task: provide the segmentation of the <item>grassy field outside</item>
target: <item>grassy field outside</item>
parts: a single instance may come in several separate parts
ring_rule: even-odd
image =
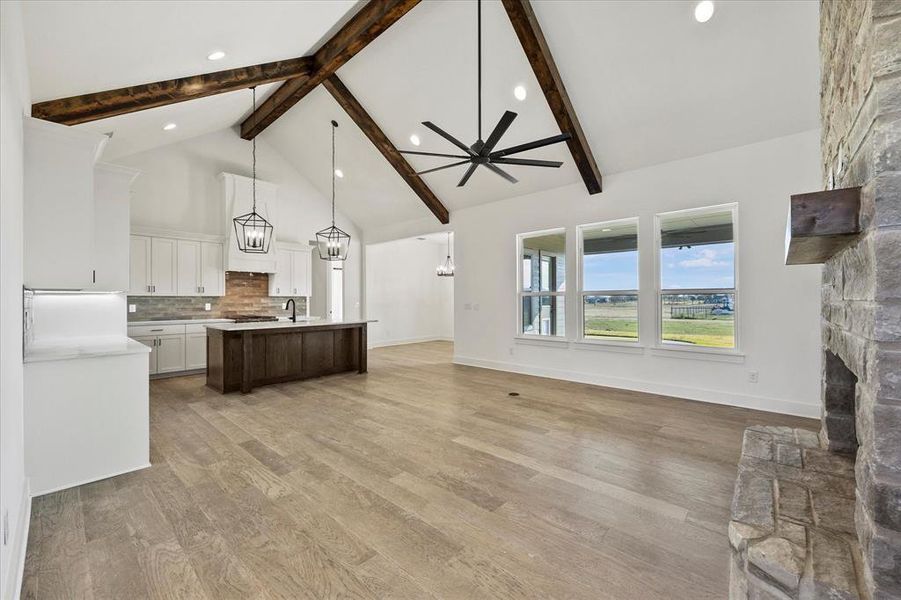
[[[708,315],[703,318],[672,318],[672,304],[665,303],[663,314],[663,341],[710,347],[725,348],[734,347],[734,314]],[[610,340],[638,340],[637,302],[595,303],[589,301],[584,304],[585,318],[585,327],[584,334],[586,338]]]

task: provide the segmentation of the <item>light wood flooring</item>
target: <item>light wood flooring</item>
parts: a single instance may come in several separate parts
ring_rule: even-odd
[[[721,599],[727,597],[728,549],[725,532],[743,427],[753,423],[816,427],[814,421],[650,395],[452,365],[450,344],[438,342],[372,350],[369,372],[260,388],[249,395],[221,395],[205,387],[202,375],[151,382],[151,468],[34,499],[22,597],[27,599],[254,598],[449,598]]]

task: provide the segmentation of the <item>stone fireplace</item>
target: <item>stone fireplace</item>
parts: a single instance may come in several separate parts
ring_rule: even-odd
[[[819,433],[784,428],[751,427],[745,433],[729,531],[732,554],[731,598],[826,598],[901,599],[901,0],[822,0],[820,7],[821,101],[823,178],[825,189],[858,188],[853,234],[834,235],[822,246],[830,250],[823,261],[822,312],[822,418]],[[837,216],[841,210],[829,211],[830,191],[816,199],[827,205],[817,213],[825,219]]]

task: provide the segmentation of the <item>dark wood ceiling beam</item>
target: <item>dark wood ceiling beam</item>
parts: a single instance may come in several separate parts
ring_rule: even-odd
[[[256,136],[325,80],[405,14],[418,4],[420,0],[370,0],[333,36],[313,55],[315,70],[308,78],[294,79],[287,81],[241,124],[241,137],[249,140]]]
[[[570,133],[572,137],[567,142],[571,154],[590,194],[602,192],[602,177],[593,156],[586,137],[583,131],[529,0],[502,0],[505,9],[562,133]]]
[[[448,210],[434,194],[423,180],[415,172],[413,168],[400,153],[366,111],[337,76],[333,74],[322,82],[324,86],[404,180],[442,224],[447,224],[449,220]]]
[[[133,86],[36,103],[32,107],[32,117],[69,125],[74,125],[228,92],[279,81],[303,79],[311,73],[314,64],[312,57],[301,57],[187,77]]]

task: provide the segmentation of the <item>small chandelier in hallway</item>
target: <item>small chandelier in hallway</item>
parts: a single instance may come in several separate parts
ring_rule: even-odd
[[[454,277],[455,269],[455,265],[453,260],[451,257],[451,250],[450,246],[451,234],[452,233],[448,232],[447,239],[447,256],[445,262],[437,267],[436,272],[438,277]]]
[[[335,221],[335,187],[336,183],[335,148],[335,131],[338,126],[337,121],[331,121],[332,129],[332,174],[332,225],[316,233],[318,251],[321,259],[329,261],[346,261],[351,236],[336,226]]]

